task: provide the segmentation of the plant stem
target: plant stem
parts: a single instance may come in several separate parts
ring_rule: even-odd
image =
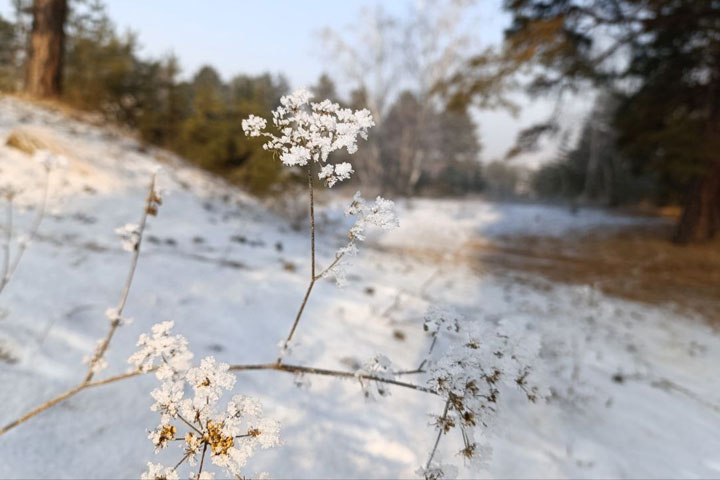
[[[198,480],[202,471],[205,457],[208,445],[206,442],[204,445],[200,463],[199,468],[197,475]]]
[[[300,373],[305,374],[343,378],[356,378],[389,384],[431,394],[438,394],[435,390],[419,385],[371,375],[358,375],[354,372],[343,371],[296,365],[291,365],[272,363],[264,364],[244,364],[231,366],[229,370],[238,371],[255,371],[270,370],[296,374]],[[9,423],[0,429],[0,436],[4,434],[38,414],[88,388],[112,383],[148,373],[153,373],[157,369],[152,369],[144,372],[136,371],[111,377],[101,380],[86,382],[78,385],[50,400],[17,419]]]
[[[42,200],[26,240],[20,243],[15,257],[10,263],[9,254],[9,238],[8,242],[7,252],[8,256],[8,264],[0,281],[0,294],[4,290],[16,271],[21,260],[30,243],[34,240],[37,235],[40,225],[45,216],[49,196],[50,174],[49,168],[46,173],[43,191]]]
[[[13,197],[10,195],[7,200],[7,208],[6,231],[6,241],[4,247],[4,256],[2,276],[0,281],[4,282],[8,275],[10,263],[11,247],[13,224]]]
[[[19,418],[9,423],[0,429],[0,435],[1,435],[21,424],[25,422],[34,416],[63,401],[73,396],[84,389],[107,384],[137,376],[147,372],[142,372],[136,371],[115,376],[99,381],[82,383],[70,389],[36,408]]]
[[[120,318],[125,307],[139,259],[140,253],[140,249],[151,205],[154,199],[155,191],[156,174],[153,174],[150,185],[149,191],[139,226],[138,240],[134,247],[130,268],[124,284],[120,299],[116,309],[117,318],[111,319],[110,329],[97,350],[90,363],[88,371],[84,380],[85,383],[89,382],[95,374],[94,367],[104,356],[107,350],[115,332],[120,324]]]
[[[234,365],[230,367],[230,370],[237,371],[260,370],[272,370],[295,374],[299,373],[342,378],[355,378],[389,384],[437,395],[435,390],[423,386],[372,375],[359,375],[353,372],[335,370],[295,365],[271,363],[266,364]]]
[[[437,436],[435,440],[434,445],[427,461],[425,469],[427,471],[431,464],[443,433],[443,429],[439,427]],[[448,399],[445,404],[444,411],[442,416],[442,420],[446,420],[449,409],[450,404],[450,400]]]
[[[282,363],[282,355],[287,348],[295,332],[304,310],[306,306],[314,285],[317,280],[316,273],[315,248],[315,226],[314,203],[314,191],[311,164],[308,164],[307,172],[309,196],[311,247],[311,259],[310,282],[297,313],[288,335],[283,344],[280,355],[277,360],[278,365]]]

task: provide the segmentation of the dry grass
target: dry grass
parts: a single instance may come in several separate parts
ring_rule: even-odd
[[[468,245],[472,257],[479,267],[493,267],[540,274],[550,280],[564,283],[593,285],[609,295],[654,304],[671,304],[680,310],[699,313],[715,324],[720,324],[720,241],[696,245],[680,246],[671,243],[669,227],[632,228],[610,234],[599,232],[567,236],[562,238],[532,237],[512,238],[502,245],[481,243]]]

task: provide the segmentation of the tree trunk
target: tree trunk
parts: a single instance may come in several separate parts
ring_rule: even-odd
[[[712,163],[706,173],[693,181],[686,198],[682,216],[675,232],[674,241],[681,244],[712,239],[720,230],[720,162],[716,161]]]
[[[64,25],[67,14],[67,0],[34,0],[33,9],[33,18],[26,84],[26,90],[30,95],[42,98],[58,96],[61,91],[64,42],[65,40]]]

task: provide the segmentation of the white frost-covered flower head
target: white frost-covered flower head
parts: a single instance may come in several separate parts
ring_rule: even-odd
[[[141,480],[178,480],[179,476],[175,469],[158,464],[147,462],[148,471],[141,473]]]
[[[151,392],[154,402],[151,409],[161,414],[160,424],[148,434],[157,452],[173,445],[179,446],[183,453],[182,459],[170,472],[160,465],[148,464],[147,478],[162,478],[169,473],[175,475],[179,466],[186,462],[193,467],[199,463],[205,466],[213,464],[224,469],[229,477],[239,477],[249,458],[259,449],[265,449],[279,445],[279,423],[262,416],[262,407],[256,399],[241,395],[234,395],[223,409],[218,404],[223,395],[234,387],[237,378],[229,372],[229,365],[217,362],[213,357],[202,358],[200,366],[189,368],[189,360],[193,356],[187,349],[187,341],[180,336],[170,336],[171,322],[164,322],[153,327],[153,336],[142,335],[138,344],[141,348],[129,361],[143,372],[154,367],[156,361],[164,362],[155,375],[162,381],[160,386]],[[194,478],[213,478],[212,472],[200,471]],[[192,397],[186,397],[187,386],[192,388]]]
[[[346,215],[351,215],[356,216],[357,220],[349,233],[351,239],[365,240],[365,231],[368,226],[372,226],[383,230],[387,230],[398,227],[399,223],[394,208],[394,202],[378,196],[373,204],[368,204],[362,197],[358,191],[354,196],[350,205],[346,210]]]
[[[370,113],[367,109],[352,111],[328,100],[317,103],[310,102],[312,95],[306,90],[302,89],[281,98],[279,107],[272,112],[272,122],[279,134],[275,134],[267,131],[267,120],[253,115],[242,121],[243,131],[250,137],[266,137],[265,149],[276,153],[286,166],[305,166],[311,162],[326,163],[331,152],[345,149],[350,155],[357,151],[357,137],[367,139],[367,130],[375,124]],[[329,164],[322,167],[317,176],[330,187],[341,181],[349,179],[354,170],[348,162],[335,165]]]
[[[189,350],[187,341],[182,335],[171,335],[171,330],[175,323],[171,321],[167,321],[152,326],[152,335],[141,334],[136,345],[138,349],[127,361],[137,370],[145,373],[157,367],[156,376],[160,381],[171,378],[178,379],[190,369],[193,355]]]
[[[386,230],[398,227],[399,223],[394,208],[394,202],[378,196],[375,202],[370,204],[357,192],[349,206],[345,211],[346,216],[356,216],[355,222],[348,232],[349,241],[347,245],[339,249],[335,255],[335,260],[329,268],[321,273],[322,276],[333,274],[339,286],[344,286],[346,276],[347,258],[357,255],[357,242],[365,240],[367,227],[373,227]],[[345,263],[340,263],[342,258]]]

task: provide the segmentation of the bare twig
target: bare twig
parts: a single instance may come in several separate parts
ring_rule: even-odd
[[[438,394],[435,390],[427,387],[373,375],[357,374],[354,372],[343,371],[295,365],[272,363],[265,364],[233,365],[230,370],[237,371],[260,370],[274,370],[294,374],[307,374],[325,376],[331,376],[341,378],[355,378],[364,380],[375,381],[407,388],[432,394]]]
[[[95,373],[95,367],[99,361],[103,358],[107,350],[115,332],[120,324],[120,318],[126,304],[140,255],[140,249],[148,216],[154,212],[153,205],[156,199],[155,189],[156,177],[155,172],[152,176],[149,190],[139,225],[137,242],[135,243],[129,271],[125,281],[119,302],[116,308],[116,317],[111,320],[110,329],[95,353],[90,363],[89,368],[84,381],[89,382],[93,377]]]
[[[438,425],[438,432],[435,440],[434,445],[430,453],[425,469],[426,471],[429,469],[437,449],[441,438],[444,432],[442,427]],[[447,419],[450,403],[450,399],[448,399],[445,405],[443,414],[441,418],[441,424]]]
[[[147,372],[134,371],[136,372],[127,373],[110,377],[106,379],[97,381],[85,382],[74,387],[68,390],[54,398],[39,406],[17,419],[7,424],[0,429],[0,435],[5,433],[28,420],[38,414],[88,388],[104,385],[134,377]]]
[[[346,252],[342,251],[341,253],[337,254],[333,262],[320,273],[314,277],[316,281],[322,278],[328,274],[339,262],[344,256]]]
[[[203,448],[203,450],[199,467],[198,473],[196,478],[200,479],[200,475],[202,471],[205,457],[208,445],[206,441]]]
[[[42,199],[31,227],[25,240],[19,243],[17,252],[14,258],[10,260],[9,250],[12,231],[12,224],[8,225],[6,253],[6,262],[3,273],[2,279],[0,279],[0,294],[10,281],[16,271],[23,256],[29,245],[36,237],[40,226],[45,216],[48,201],[51,169],[46,169],[45,180],[43,190]],[[8,217],[11,222],[11,211],[8,211]],[[8,206],[11,210],[12,205]]]
[[[6,210],[7,214],[6,219],[6,232],[5,243],[3,247],[4,252],[2,276],[0,278],[4,281],[8,275],[10,263],[11,248],[13,224],[13,196],[11,192],[7,198],[7,206]]]
[[[359,375],[354,372],[343,371],[296,365],[290,365],[274,363],[264,364],[243,364],[230,366],[231,371],[279,371],[294,374],[304,374],[335,377],[340,378],[356,378],[371,381],[375,381],[431,394],[438,394],[435,390],[424,386],[371,375]],[[38,414],[88,388],[112,383],[156,371],[152,369],[147,371],[136,371],[111,377],[101,380],[85,382],[70,389],[36,408],[19,418],[9,423],[0,429],[0,435],[4,434]]]

